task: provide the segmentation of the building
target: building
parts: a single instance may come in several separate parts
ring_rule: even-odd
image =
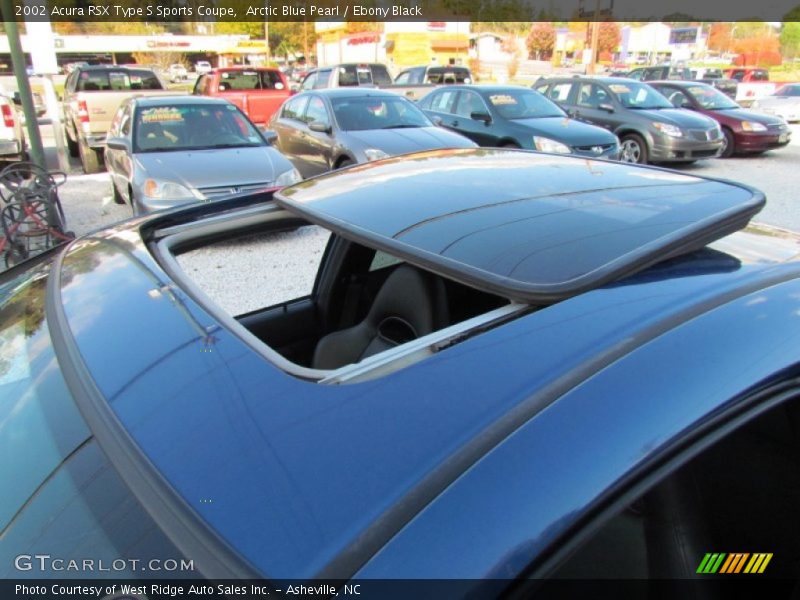
[[[377,29],[373,31],[350,32],[345,22],[316,22],[315,26],[318,37],[316,51],[318,64],[322,66],[346,62],[378,62],[385,63],[396,70],[412,66],[434,64],[467,64],[469,48],[469,23],[437,22],[388,22],[376,24]]]
[[[62,35],[54,34],[55,50],[58,64],[62,66],[70,62],[85,61],[92,63],[103,63],[126,64],[136,62],[133,55],[143,53],[168,53],[184,59],[191,63],[201,60],[207,60],[218,66],[227,66],[233,64],[254,64],[262,61],[265,55],[266,47],[263,40],[250,40],[247,35],[172,35],[168,34],[146,35]],[[10,51],[7,36],[0,34],[0,71],[11,71]],[[23,33],[21,40],[23,52],[30,53],[31,47],[36,41]]]

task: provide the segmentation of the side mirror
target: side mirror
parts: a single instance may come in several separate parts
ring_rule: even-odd
[[[680,108],[694,110],[694,107],[690,101],[686,100],[685,100],[680,104]]]
[[[443,121],[440,117],[436,116],[435,115],[432,119],[432,122],[437,126],[442,126],[443,122]]]
[[[130,152],[130,146],[128,140],[124,138],[118,137],[111,137],[106,140],[106,145],[109,149]]]
[[[278,138],[278,134],[273,130],[268,129],[267,125],[262,125],[257,126],[257,127],[263,138],[268,144],[273,145],[277,142]]]
[[[332,130],[329,125],[319,121],[314,121],[309,124],[309,129],[312,131],[322,133],[328,133]]]
[[[615,112],[615,110],[612,104],[608,103],[600,103],[598,106],[599,109],[611,113]]]
[[[15,105],[21,106],[22,103],[20,93],[19,91],[14,91],[12,100]]]
[[[492,116],[485,112],[471,112],[470,116],[472,120],[483,121],[487,125],[492,122]]]

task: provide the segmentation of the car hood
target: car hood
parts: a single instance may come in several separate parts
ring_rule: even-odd
[[[743,121],[746,120],[760,123],[766,125],[774,125],[783,124],[783,120],[778,117],[767,115],[751,110],[739,108],[714,111],[711,112],[726,117]]]
[[[425,150],[448,148],[469,148],[476,147],[475,143],[463,136],[437,127],[432,127],[385,129],[341,132],[340,139],[347,147],[357,145],[363,148],[377,148],[391,155],[396,155]]]
[[[142,177],[177,182],[189,188],[200,188],[239,184],[250,184],[274,181],[278,174],[292,168],[290,163],[269,146],[257,147],[234,148],[146,153],[139,153],[134,155]]]
[[[610,132],[600,127],[565,117],[544,117],[542,118],[535,118],[515,120],[511,122],[529,129],[532,134],[540,135],[564,142],[572,146],[602,145],[616,142],[616,136]]]
[[[714,126],[713,122],[709,117],[684,109],[667,109],[654,109],[632,110],[632,113],[637,114],[654,122],[666,123],[685,128],[698,128],[707,129]]]

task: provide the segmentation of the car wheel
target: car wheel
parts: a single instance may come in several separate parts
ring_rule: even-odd
[[[97,152],[87,145],[84,141],[78,142],[79,155],[84,173],[89,174],[97,173],[101,171],[99,157]]]
[[[720,153],[720,157],[725,158],[731,157],[734,153],[735,148],[735,144],[733,134],[731,130],[723,127],[723,144],[722,149]]]
[[[66,141],[68,152],[71,157],[76,158],[79,156],[79,150],[77,142],[73,141],[69,136],[65,128],[64,134]]]
[[[620,161],[629,163],[642,164],[647,163],[647,147],[643,139],[638,134],[629,134],[622,137],[621,142],[621,146]]]
[[[116,204],[123,205],[127,203],[124,198],[118,191],[117,187],[112,178],[111,183],[113,199]]]
[[[520,145],[514,142],[507,142],[500,145],[501,148],[516,149],[521,149]]]
[[[134,216],[138,216],[139,212],[137,210],[135,201],[132,187],[128,186],[128,192],[130,200],[130,205],[133,217]]]
[[[346,158],[345,158],[338,163],[337,168],[340,169],[356,164],[353,160]]]

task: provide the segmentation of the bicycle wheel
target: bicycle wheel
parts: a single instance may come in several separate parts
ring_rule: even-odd
[[[5,201],[10,201],[10,197],[22,188],[33,192],[48,191],[53,191],[65,182],[67,177],[65,173],[57,171],[50,172],[32,162],[17,162],[0,171],[0,197]]]

